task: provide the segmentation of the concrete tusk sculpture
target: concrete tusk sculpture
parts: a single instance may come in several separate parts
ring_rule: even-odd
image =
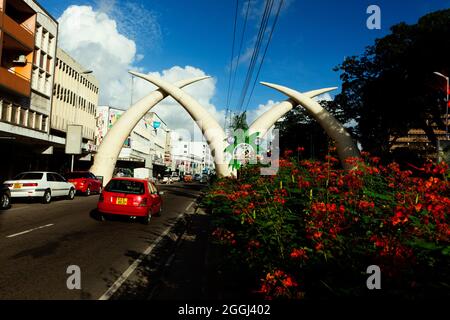
[[[261,84],[274,89],[288,96],[291,100],[296,102],[305,108],[309,113],[321,126],[325,130],[329,137],[335,141],[338,155],[343,167],[349,170],[353,168],[353,166],[347,163],[345,160],[352,157],[359,157],[359,151],[350,135],[340,122],[317,102],[313,100],[308,96],[292,89],[279,85],[265,82],[261,82]],[[287,108],[289,104],[285,104],[282,108]]]
[[[196,100],[176,86],[153,76],[130,71],[131,74],[146,80],[163,90],[180,104],[190,115],[198,125],[207,142],[210,147],[215,164],[215,169],[218,176],[226,177],[231,175],[231,171],[228,164],[225,160],[226,136],[225,132],[218,122],[210,115],[208,111],[203,108]]]
[[[289,99],[273,107],[268,111],[263,114],[252,123],[249,128],[249,134],[251,135],[258,132],[260,137],[264,137],[269,129],[274,126],[277,121],[283,117],[296,106],[299,104],[294,101],[295,100]],[[337,86],[332,88],[327,88],[311,91],[303,94],[309,98],[313,98],[325,93],[332,91],[337,89]]]
[[[97,154],[95,155],[94,162],[90,170],[93,173],[97,176],[103,176],[103,184],[105,185],[109,182],[113,175],[114,169],[121,150],[125,141],[138,123],[143,117],[149,111],[156,105],[168,96],[165,91],[160,89],[153,92],[139,101],[126,111],[108,132],[99,147]],[[173,86],[180,88],[208,78],[211,78],[207,76],[178,81]]]

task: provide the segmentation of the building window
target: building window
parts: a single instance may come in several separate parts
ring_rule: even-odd
[[[44,68],[45,54],[41,53],[40,57],[40,61],[39,66],[41,69],[45,69]]]
[[[47,72],[50,73],[51,73],[51,68],[52,58],[47,56]]]
[[[48,33],[45,29],[43,29],[41,41],[41,49],[44,50],[46,49],[44,49],[46,37]]]

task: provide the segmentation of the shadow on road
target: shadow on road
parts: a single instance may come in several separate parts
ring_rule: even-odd
[[[114,300],[185,300],[217,300],[246,298],[246,292],[243,288],[238,278],[229,276],[229,274],[222,272],[226,267],[222,252],[215,247],[210,238],[211,228],[209,216],[198,214],[188,215],[176,224],[171,235],[166,236],[150,255],[145,257],[132,278],[126,281],[113,297]],[[141,256],[138,252],[128,250],[127,254],[131,263]]]

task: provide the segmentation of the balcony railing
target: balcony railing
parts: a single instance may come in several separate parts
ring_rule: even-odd
[[[22,127],[42,132],[47,132],[48,122],[48,116],[39,113],[22,107],[7,100],[0,99],[0,121],[3,122]]]
[[[15,39],[31,51],[34,49],[34,31],[29,30],[26,26],[18,24],[18,23],[6,15],[4,15],[3,26],[3,31]]]
[[[30,79],[28,79],[22,75],[18,73],[14,72],[0,66],[0,86],[6,87],[8,89],[23,96],[29,97],[31,92],[31,86]]]

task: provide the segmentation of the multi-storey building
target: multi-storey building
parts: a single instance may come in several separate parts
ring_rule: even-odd
[[[165,171],[164,156],[166,152],[166,145],[168,129],[163,120],[155,113],[149,113],[141,119],[128,138],[125,142],[118,159],[116,167],[123,170],[127,169],[130,172],[137,168],[146,169],[148,177],[155,177],[160,173]],[[108,131],[121,116],[125,111],[107,106],[99,106],[97,109],[97,133],[96,137],[98,146],[102,142]]]
[[[50,117],[52,104],[52,91],[54,79],[58,30],[58,22],[39,5],[34,0],[22,0],[26,3],[36,12],[36,24],[34,54],[32,64],[31,91],[31,97],[30,110],[41,113],[47,121]],[[49,133],[50,127],[48,121],[45,122],[45,131]]]
[[[58,47],[57,54],[55,76],[55,81],[53,89],[53,98],[51,120],[51,134],[65,138],[68,125],[74,124],[83,126],[82,135],[85,151],[93,151],[95,143],[95,136],[97,128],[96,117],[99,95],[99,85],[97,79],[92,75],[92,71],[87,70],[82,66],[63,50]]]
[[[69,168],[71,157],[65,154],[64,150],[67,127],[70,124],[83,124],[83,138],[84,160],[88,160],[89,151],[95,151],[94,137],[96,130],[95,110],[98,102],[98,81],[62,50],[57,50],[58,23],[49,13],[34,0],[0,0],[0,148],[2,156],[0,160],[0,181],[9,178],[21,171],[30,170],[51,170],[63,172]],[[83,169],[89,167],[89,163],[84,163]]]
[[[206,142],[200,141],[185,141],[181,140],[173,143],[172,148],[172,170],[177,171],[183,174],[192,174],[211,173],[214,169],[214,163],[209,146]]]
[[[437,143],[432,143],[423,129],[409,129],[407,135],[395,138],[393,137],[390,138],[392,152],[398,152],[402,150],[416,153],[419,156],[423,159],[437,160],[439,158],[441,160],[447,160],[449,150],[445,151],[446,155],[444,159],[442,154],[444,146],[448,148],[449,140],[445,130],[440,129],[435,125],[432,126],[432,130],[436,137]]]
[[[33,0],[0,0],[0,147],[3,155],[0,160],[0,178],[13,176],[18,171],[42,168],[47,166],[49,160],[47,154],[52,152],[52,147],[58,145],[64,145],[64,139],[49,135],[49,118],[51,111],[52,87],[54,71],[54,62],[58,25],[55,19]]]
[[[153,166],[153,170],[155,175],[164,173],[166,167],[170,167],[167,162],[167,157],[170,156],[170,131],[166,123],[154,112],[149,112],[144,119],[144,120],[148,128],[152,128],[151,135],[151,153]]]

